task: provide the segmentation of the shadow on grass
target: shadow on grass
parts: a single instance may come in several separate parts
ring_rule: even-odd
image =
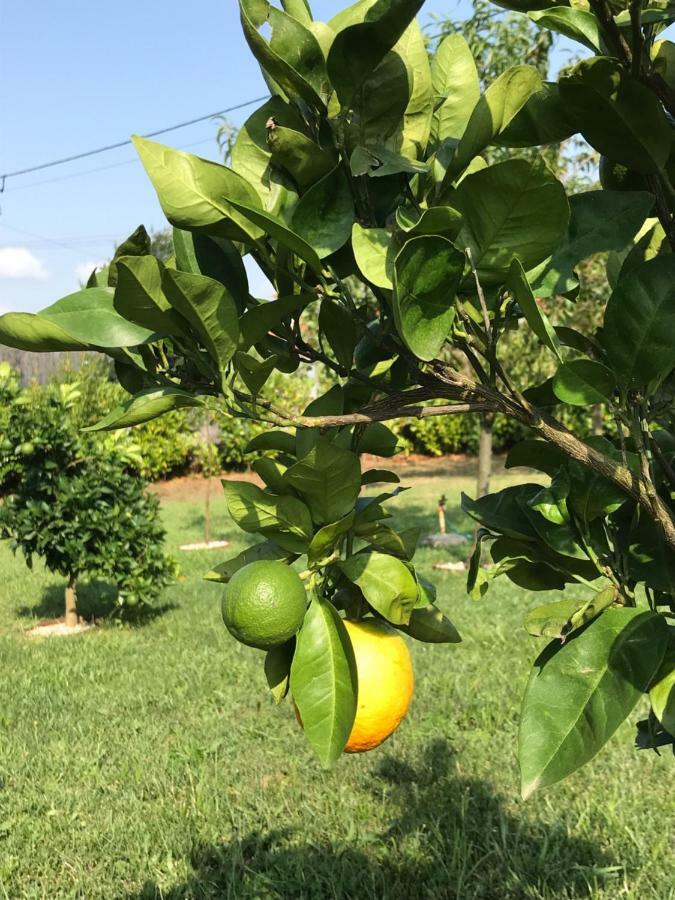
[[[189,858],[194,873],[188,880],[167,889],[148,881],[140,892],[128,895],[126,900],[213,900],[220,898],[338,898],[404,900],[411,898],[456,898],[460,900],[509,900],[519,898],[588,898],[619,866],[609,865],[599,848],[587,841],[569,836],[563,823],[551,825],[531,819],[526,809],[518,817],[504,810],[503,802],[486,783],[459,775],[446,741],[432,741],[416,766],[386,755],[371,772],[369,790],[381,801],[384,795],[391,807],[392,821],[386,831],[369,840],[366,850],[354,850],[336,833],[331,841],[302,844],[303,834],[283,828],[266,833],[255,831],[228,843],[195,846]]]
[[[109,618],[117,609],[115,585],[102,581],[94,580],[78,584],[77,593],[77,604],[78,614],[87,621],[92,621]],[[17,615],[21,617],[40,620],[60,618],[64,615],[64,585],[55,584],[46,588],[39,602],[32,606],[22,606],[17,611]],[[144,625],[178,607],[174,602],[154,605],[141,605],[127,611],[124,621],[133,625]]]

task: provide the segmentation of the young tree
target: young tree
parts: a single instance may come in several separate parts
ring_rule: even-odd
[[[469,576],[469,591],[480,597],[495,578],[505,576],[528,591],[571,588],[563,600],[531,611],[527,629],[550,640],[535,664],[523,702],[520,755],[524,794],[563,778],[595,755],[646,692],[652,709],[639,737],[645,747],[674,741],[672,625],[675,560],[673,397],[675,354],[675,204],[672,186],[673,44],[654,40],[671,12],[636,7],[613,15],[603,0],[591,0],[591,10],[564,7],[531,14],[542,27],[562,31],[595,53],[549,84],[532,65],[514,64],[483,89],[467,44],[453,35],[430,64],[415,16],[424,0],[362,0],[323,25],[313,22],[307,0],[283,0],[284,11],[263,0],[240,0],[243,33],[267,78],[272,96],[241,128],[227,168],[137,137],[135,143],[174,230],[175,262],[162,267],[151,255],[141,230],[121,248],[106,275],[36,315],[12,314],[0,318],[2,341],[35,349],[95,347],[112,355],[129,400],[98,423],[99,430],[125,427],[182,406],[215,407],[298,431],[278,445],[263,496],[239,498],[230,509],[244,525],[305,555],[330,533],[328,555],[310,554],[314,594],[297,642],[305,648],[320,634],[322,652],[294,655],[290,681],[347,686],[350,654],[337,610],[343,577],[356,586],[355,615],[376,613],[403,626],[413,615],[410,587],[390,593],[402,575],[390,552],[369,571],[382,504],[375,501],[363,548],[348,513],[305,508],[333,496],[334,457],[390,441],[386,419],[499,412],[530,428],[533,435],[513,450],[508,464],[532,466],[551,476],[550,486],[522,484],[463,504],[481,526]],[[540,299],[576,295],[576,267],[593,255],[617,253],[601,330],[586,334],[575,324],[558,325],[543,312]],[[616,189],[568,194],[542,156],[518,149],[554,145],[579,132],[618,175],[617,166],[636,174]],[[302,415],[291,414],[263,392],[268,373],[320,363],[329,368],[339,384]],[[556,375],[540,384],[515,377],[503,352],[504,335],[524,321],[555,361]],[[562,423],[559,409],[599,403],[608,404],[617,422],[616,438],[582,440]],[[354,711],[353,703],[321,705],[314,696],[313,738],[338,750]],[[278,299],[264,304],[250,296],[241,257],[250,253],[276,287]],[[317,340],[302,334],[303,310],[319,306]],[[517,150],[490,164],[484,154],[493,145]],[[485,545],[495,565],[488,573],[478,564]],[[354,277],[363,283],[367,304],[348,288]],[[418,603],[428,604],[428,594],[417,577]],[[372,585],[387,587],[386,603]]]
[[[123,457],[111,447],[80,434],[70,412],[77,395],[77,384],[62,384],[59,389],[30,389],[13,395],[0,422],[0,493],[5,498],[0,510],[0,538],[10,540],[14,550],[21,550],[30,568],[34,557],[41,557],[49,570],[65,576],[65,624],[72,627],[78,624],[76,584],[82,576],[97,577],[110,581],[118,587],[118,602],[121,609],[153,602],[173,579],[174,565],[163,553],[164,532],[159,521],[158,501],[145,493],[145,482],[128,472]],[[0,392],[8,380],[0,370]]]

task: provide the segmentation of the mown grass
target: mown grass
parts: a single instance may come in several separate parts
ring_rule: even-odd
[[[462,631],[464,643],[457,647],[415,646],[416,696],[407,721],[389,742],[371,754],[342,759],[332,772],[321,771],[304,742],[289,703],[275,709],[265,690],[261,654],[234,643],[219,621],[220,586],[202,583],[200,576],[219,557],[201,552],[181,556],[185,580],[166,592],[164,603],[135,627],[106,626],[76,638],[28,639],[23,633],[36,619],[60,613],[60,583],[37,568],[33,573],[0,548],[0,897],[13,898],[343,898],[655,898],[673,898],[672,760],[632,750],[632,725],[626,724],[602,754],[580,774],[524,803],[519,800],[515,748],[519,698],[538,644],[522,630],[523,611],[535,600],[504,582],[478,604],[465,598],[462,575],[434,572],[442,605]],[[471,479],[426,477],[407,479],[415,488],[394,502],[403,521],[436,531],[435,502],[441,491],[449,496],[451,521],[460,528],[465,524],[456,508],[459,489],[472,488]],[[170,546],[200,538],[201,506],[185,501],[165,505]],[[219,500],[215,505],[215,530],[233,540],[232,552],[243,546]],[[106,603],[97,585],[82,592],[83,606],[95,612]],[[425,571],[448,553],[423,549],[419,557]]]

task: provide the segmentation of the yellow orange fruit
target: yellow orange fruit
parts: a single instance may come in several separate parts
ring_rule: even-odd
[[[353,646],[358,676],[358,699],[356,716],[349,739],[345,747],[345,752],[363,752],[371,750],[380,745],[397,729],[407,712],[412,698],[414,682],[412,662],[407,645],[399,633],[389,625],[376,619],[366,619],[356,622],[344,621]]]

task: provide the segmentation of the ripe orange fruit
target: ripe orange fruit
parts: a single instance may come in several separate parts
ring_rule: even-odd
[[[413,692],[413,671],[411,657],[405,641],[393,627],[379,620],[369,618],[356,622],[344,621],[353,647],[358,675],[358,696],[356,717],[345,749],[348,753],[369,751],[380,745],[397,729],[408,710]]]

